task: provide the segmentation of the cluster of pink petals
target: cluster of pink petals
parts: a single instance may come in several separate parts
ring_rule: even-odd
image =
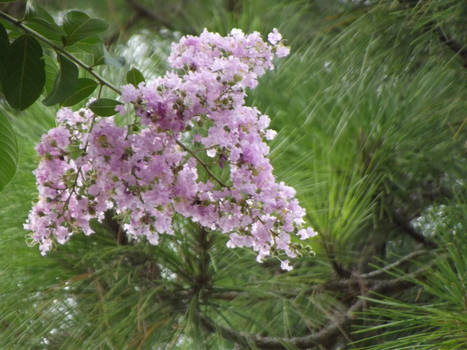
[[[41,161],[35,173],[39,191],[39,200],[30,212],[25,228],[32,231],[32,238],[40,244],[40,250],[44,254],[51,249],[54,239],[62,245],[76,232],[93,233],[89,220],[103,221],[105,211],[112,210],[130,238],[136,239],[144,237],[152,244],[158,244],[160,234],[173,234],[172,220],[175,214],[191,219],[206,229],[219,231],[229,235],[228,247],[249,247],[256,251],[258,261],[271,254],[285,254],[289,257],[296,257],[296,239],[304,240],[316,234],[311,228],[304,228],[304,211],[295,197],[295,190],[281,182],[276,182],[268,156],[269,148],[265,141],[274,138],[276,132],[268,128],[270,119],[256,109],[245,105],[246,91],[256,87],[259,77],[273,68],[273,56],[284,57],[289,52],[276,28],[268,37],[269,43],[264,42],[258,32],[247,35],[235,28],[225,37],[205,30],[199,37],[187,36],[172,46],[169,62],[173,69],[163,76],[138,86],[128,85],[122,87],[122,101],[134,107],[136,116],[122,128],[113,117],[107,118],[96,117],[87,107],[76,112],[64,108],[57,113],[58,126],[45,134],[37,148]],[[291,268],[285,259],[280,266],[286,270]],[[127,116],[124,108],[119,108],[119,112]]]

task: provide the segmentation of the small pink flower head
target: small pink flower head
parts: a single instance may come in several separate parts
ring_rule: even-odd
[[[244,32],[240,29],[235,28],[231,30],[230,35],[235,39],[240,40],[238,39],[243,39],[245,36]]]
[[[136,102],[138,98],[139,94],[139,92],[132,84],[122,85],[122,91],[121,98],[125,103]]]
[[[318,234],[310,227],[306,228],[305,230],[305,228],[301,229],[297,232],[297,234],[300,238],[302,240],[308,239],[309,238],[314,237]]]
[[[39,247],[40,251],[42,256],[44,256],[51,250],[52,246],[52,240],[47,238],[42,240],[41,241]]]
[[[123,115],[126,114],[126,109],[125,105],[121,104],[120,104],[115,107],[115,111]]]
[[[210,149],[206,151],[207,156],[211,158],[215,157],[217,152],[217,150],[215,149]]]
[[[278,43],[282,40],[282,35],[278,32],[277,28],[274,28],[271,33],[268,34],[268,40],[272,45],[276,45]]]
[[[294,268],[289,264],[289,260],[283,260],[280,265],[281,269],[286,271],[290,271]]]
[[[267,140],[272,140],[276,137],[277,133],[275,130],[269,129],[268,129],[265,134],[266,141]]]
[[[276,48],[276,53],[277,57],[282,58],[288,56],[290,52],[290,48],[283,45],[278,45]]]

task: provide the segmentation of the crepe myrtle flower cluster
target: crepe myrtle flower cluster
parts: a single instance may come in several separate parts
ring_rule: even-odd
[[[39,200],[32,209],[25,226],[44,255],[52,248],[54,240],[62,245],[75,233],[93,234],[90,220],[102,221],[106,212],[111,210],[129,237],[135,239],[146,238],[149,243],[157,245],[161,234],[173,234],[172,220],[176,213],[193,221],[205,228],[229,235],[228,248],[249,247],[256,251],[259,263],[268,255],[296,257],[298,242],[317,234],[303,225],[305,212],[296,199],[294,189],[275,179],[268,156],[269,148],[265,141],[273,139],[277,132],[268,128],[270,119],[255,108],[244,105],[247,89],[255,89],[260,76],[273,68],[273,58],[287,56],[290,50],[283,44],[281,34],[275,29],[268,36],[269,43],[264,42],[258,32],[247,35],[235,28],[225,37],[205,30],[200,36],[186,36],[172,46],[169,62],[172,69],[163,76],[138,86],[126,85],[122,87],[121,101],[125,103],[117,107],[120,116],[106,118],[98,117],[88,107],[75,112],[65,107],[57,112],[57,127],[43,136],[36,149],[42,160],[35,172],[39,193]],[[290,270],[289,261],[281,258],[281,268]]]

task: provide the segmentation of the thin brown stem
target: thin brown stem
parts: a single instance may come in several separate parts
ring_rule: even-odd
[[[437,248],[438,246],[435,242],[431,241],[431,240],[420,233],[410,224],[409,220],[406,219],[400,215],[396,213],[395,213],[393,219],[394,217],[394,222],[398,227],[400,229],[409,236],[416,241],[421,243],[428,248]]]
[[[203,167],[210,177],[214,179],[220,186],[227,188],[231,187],[221,181],[209,168],[206,163],[197,156],[192,150],[187,147],[181,142],[177,140],[176,141],[177,145],[178,145],[184,150],[188,153],[194,158],[195,158],[198,163]]]
[[[69,59],[85,70],[95,78],[100,84],[108,87],[112,90],[121,95],[121,91],[94,71],[92,67],[87,65],[82,61],[68,52],[62,47],[55,44],[43,36],[39,33],[25,25],[19,20],[13,17],[2,11],[0,11],[0,17],[8,22],[21,29],[26,33],[31,35],[53,49]]]
[[[425,250],[419,250],[411,253],[390,264],[385,266],[385,267],[365,274],[359,275],[360,278],[364,278],[366,279],[375,277],[385,273],[392,269],[393,269],[399,266],[405,262],[414,258],[420,255],[427,253],[427,251]]]
[[[412,286],[413,284],[412,279],[417,278],[424,274],[431,265],[418,270],[406,276],[385,281],[380,282],[363,294],[343,313],[334,316],[330,323],[320,330],[305,336],[289,337],[281,337],[263,336],[258,334],[239,331],[217,324],[205,315],[201,315],[200,319],[204,328],[210,332],[218,332],[224,337],[240,344],[247,346],[254,345],[262,349],[285,349],[289,346],[294,346],[301,349],[307,349],[314,346],[319,346],[332,344],[337,334],[347,327],[349,323],[357,317],[357,312],[365,308],[366,304],[365,298],[373,293],[382,294],[398,293]]]

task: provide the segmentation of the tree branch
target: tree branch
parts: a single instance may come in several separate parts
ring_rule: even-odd
[[[390,264],[385,266],[381,269],[377,270],[364,274],[358,276],[358,277],[366,279],[372,278],[380,275],[387,272],[392,269],[397,267],[405,262],[418,256],[427,253],[427,251],[425,250],[419,250],[411,253]]]
[[[31,35],[53,49],[69,59],[85,70],[95,78],[100,84],[108,87],[117,93],[121,94],[120,90],[103,78],[93,70],[93,68],[87,65],[79,59],[74,56],[68,52],[63,48],[53,43],[43,36],[37,32],[25,25],[19,20],[9,15],[2,11],[0,11],[0,18],[2,18],[8,22],[21,29],[26,33]]]
[[[453,51],[460,55],[463,61],[463,65],[467,70],[467,50],[465,44],[463,47],[462,45],[451,38],[449,38],[438,26],[435,30],[435,31],[438,35],[440,41]]]
[[[239,331],[219,325],[204,315],[200,316],[201,323],[206,330],[210,332],[218,332],[224,337],[233,341],[247,346],[253,344],[262,349],[285,349],[291,345],[302,349],[306,349],[315,346],[326,345],[332,342],[338,333],[357,317],[356,313],[365,307],[366,299],[360,298],[353,304],[343,314],[337,315],[334,320],[321,330],[305,336],[291,337],[279,337],[261,336],[257,334]],[[359,297],[365,297],[373,293],[384,294],[388,294],[396,292],[400,292],[412,286],[411,279],[420,277],[431,265],[429,265],[403,277],[380,282]]]
[[[127,31],[136,24],[141,17],[140,13],[136,13],[125,23],[121,29],[115,31],[115,32],[105,39],[105,44],[107,48],[113,45],[117,40],[122,32],[126,32]]]
[[[425,246],[429,248],[437,248],[438,246],[436,243],[428,239],[423,235],[414,229],[410,223],[406,220],[396,213],[393,216],[395,224],[401,229],[408,235],[416,241],[421,243]]]
[[[172,23],[165,18],[161,16],[160,16],[155,12],[147,8],[137,1],[135,0],[127,0],[127,2],[140,16],[156,22],[169,29],[173,31],[177,30],[176,29],[172,24]]]
[[[374,288],[389,280],[383,279],[373,279],[391,270],[416,257],[430,252],[426,250],[417,250],[382,268],[371,272],[359,275],[352,272],[352,278],[343,278],[335,280],[331,280],[320,285],[314,286],[303,292],[303,289],[297,290],[296,292],[292,291],[280,294],[281,297],[290,298],[295,298],[302,293],[308,295],[325,290],[340,292],[346,292],[353,289],[352,288],[360,286],[363,281],[367,287]],[[242,296],[248,296],[248,293],[240,290],[215,290],[210,292],[210,297],[216,299],[229,301]],[[267,295],[263,298],[258,296],[257,300],[266,299]]]

